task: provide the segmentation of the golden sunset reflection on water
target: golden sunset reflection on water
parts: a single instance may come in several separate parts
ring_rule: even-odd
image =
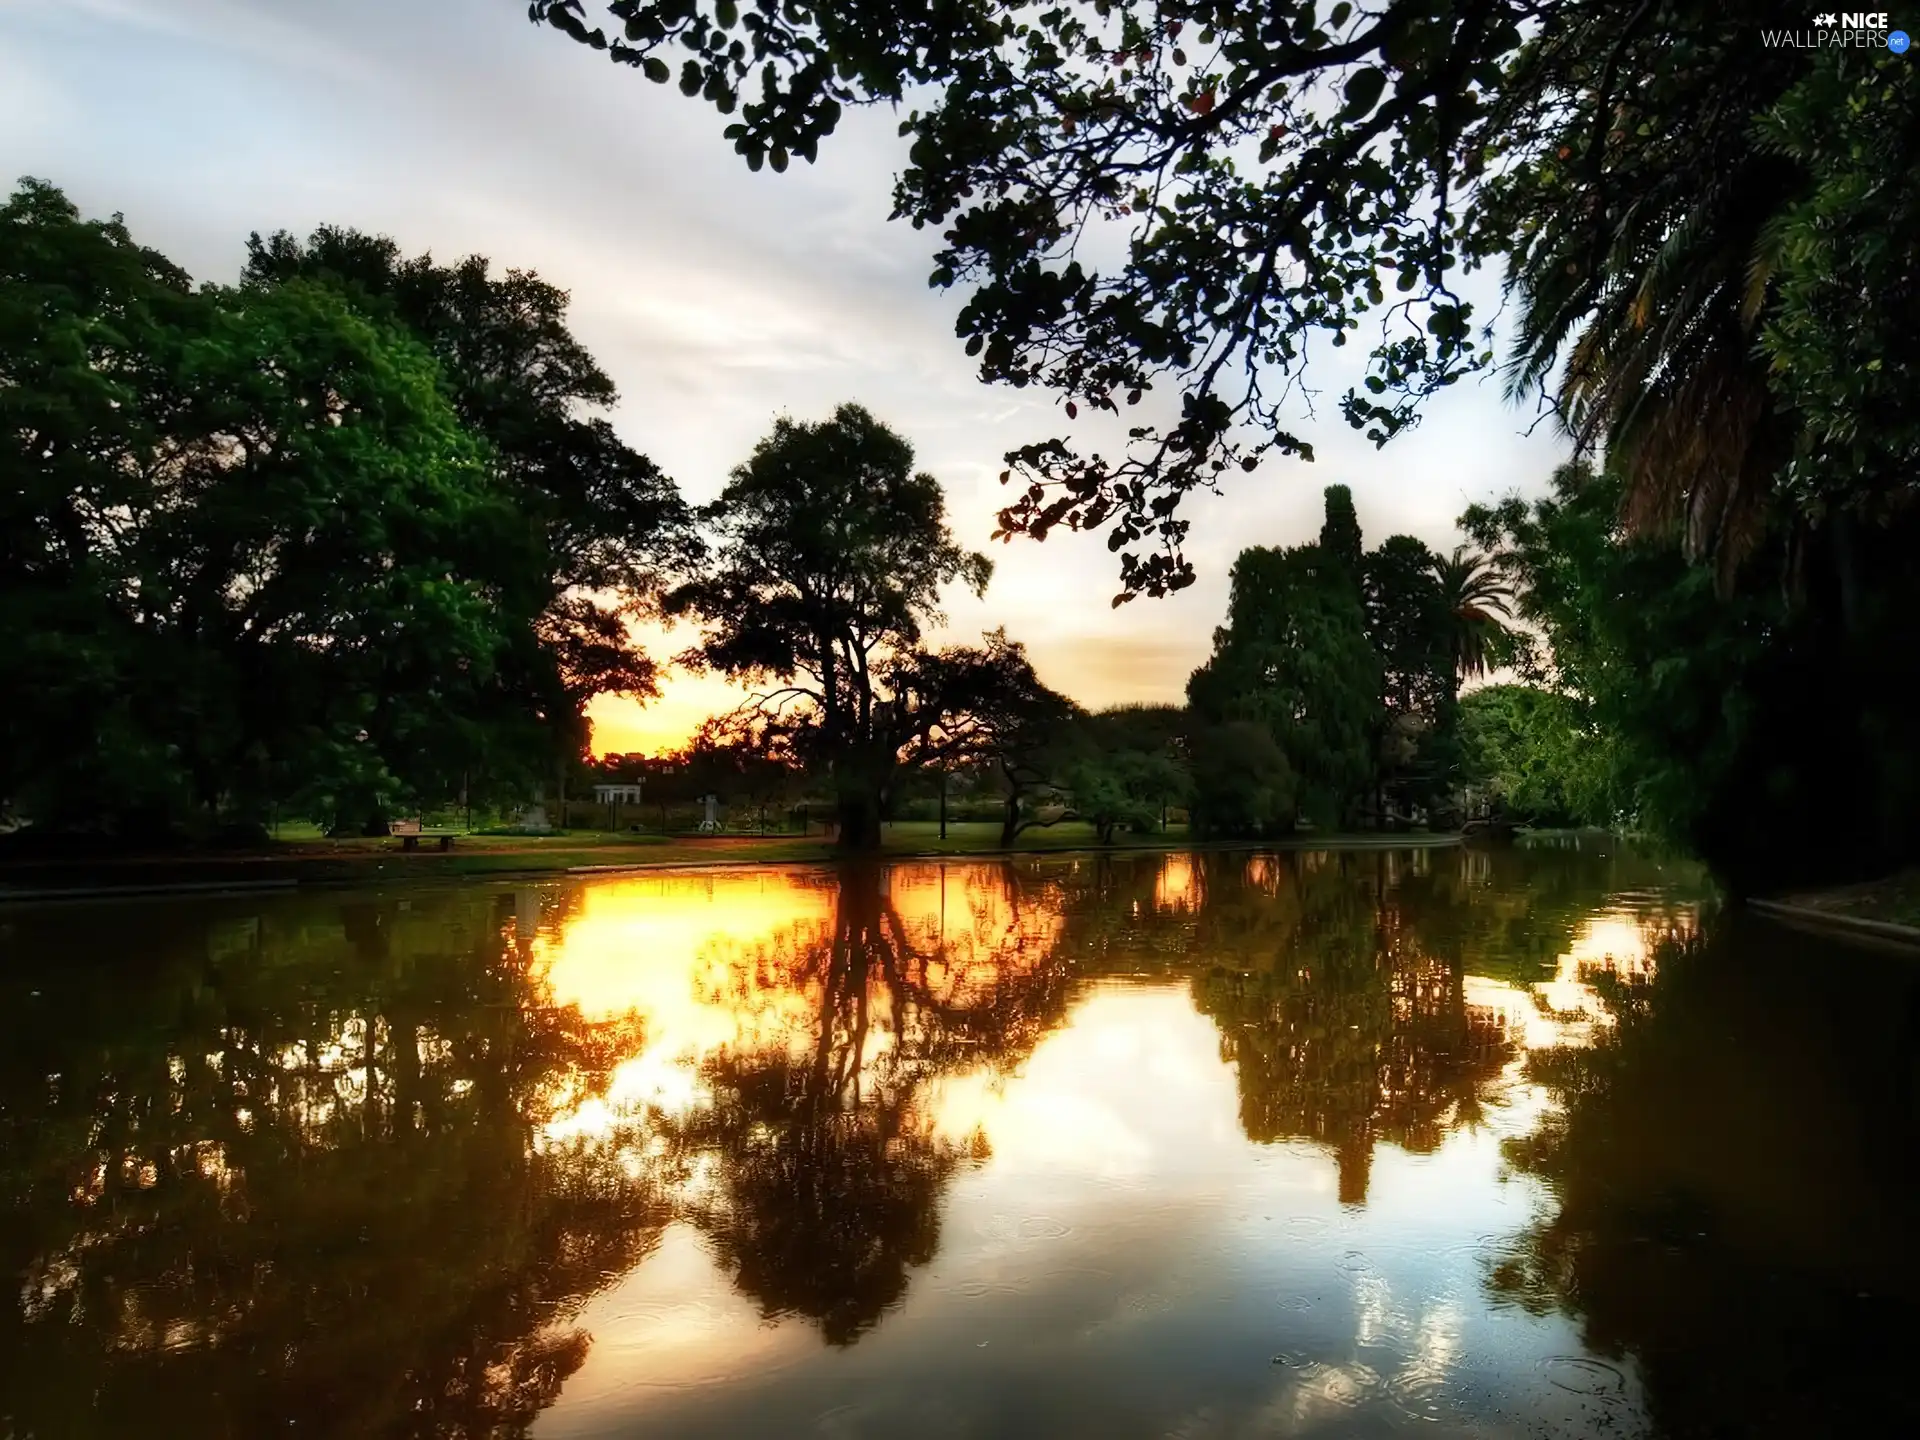
[[[1382,1433],[1415,1421],[1434,1436],[1579,1435],[1594,1416],[1639,1417],[1644,1376],[1630,1357],[1589,1346],[1568,1296],[1603,1294],[1567,1267],[1614,1266],[1663,1284],[1671,1246],[1710,1243],[1715,1212],[1807,1239],[1805,1264],[1887,1229],[1865,1180],[1831,1231],[1800,1223],[1826,1206],[1769,1180],[1777,1117],[1795,1115],[1804,1189],[1844,1162],[1846,1106],[1794,1081],[1779,1058],[1819,1052],[1797,1032],[1798,993],[1779,1032],[1741,1040],[1750,972],[1689,882],[1614,848],[1192,852],[673,873],[230,901],[177,915],[171,949],[110,970],[115,1008],[94,1001],[65,928],[82,921],[124,948],[112,915],[19,930],[38,987],[67,986],[61,1024],[18,1030],[0,1133],[23,1159],[16,1348],[39,1358],[12,1375],[56,1421],[75,1395],[109,1396],[116,1417],[162,1414],[158,1433],[529,1434],[556,1440],[744,1435]],[[1698,1215],[1607,1199],[1644,1181],[1651,1197],[1707,1185],[1713,1206]],[[1701,1106],[1721,1069],[1742,1064],[1766,1103]],[[112,1030],[120,990],[143,996],[140,1025]],[[135,1433],[46,1422],[22,1433]],[[1789,988],[1809,972],[1761,955]]]
[[[1428,949],[1433,901],[1406,887],[1448,883],[1429,855],[1151,856],[1112,866],[907,865],[848,881],[874,890],[833,893],[807,878],[688,877],[608,884],[549,940],[555,1002],[591,995],[598,1014],[637,1010],[646,1047],[572,1123],[582,1131],[638,1108],[727,1106],[700,1078],[750,1052],[782,1056],[789,1116],[895,1107],[869,1163],[935,1166],[950,1176],[937,1216],[938,1250],[856,1351],[865,1374],[961,1304],[980,1319],[950,1342],[974,1351],[1007,1342],[1020,1304],[1038,1305],[1069,1333],[1118,1334],[1195,1303],[1283,1221],[1284,1251],[1308,1267],[1302,1303],[1330,1284],[1353,1309],[1344,1357],[1312,1361],[1265,1415],[1330,1424],[1393,1389],[1442,1397],[1490,1342],[1485,1320],[1433,1252],[1469,1258],[1539,1187],[1488,1188],[1503,1143],[1539,1124],[1550,1098],[1522,1072],[1530,1048],[1588,1043],[1610,1019],[1596,976],[1650,979],[1656,943],[1685,924],[1629,904],[1579,917],[1546,974],[1533,981],[1464,973]],[[833,1322],[785,1323],[809,1312],[805,1289],[742,1287],[737,1248],[764,1234],[726,1160],[679,1182],[685,1221],[670,1223],[655,1257],[582,1314],[596,1347],[542,1434],[610,1435],[635,1422],[639,1394],[657,1433],[674,1433],[695,1397],[805,1370]],[[1043,977],[1085,949],[1084,926],[1124,914],[1121,973],[1077,968],[1056,1000]],[[853,993],[835,993],[834,956],[861,948],[872,964]],[[845,1049],[854,1054],[831,1096],[799,1079]],[[1173,971],[1142,969],[1137,941],[1156,934]],[[1442,858],[1471,882],[1487,875],[1482,859]],[[1374,957],[1356,972],[1349,943]]]
[[[1599,912],[1581,923],[1568,950],[1556,959],[1551,977],[1526,985],[1469,973],[1464,979],[1465,1000],[1470,1014],[1488,1019],[1525,1051],[1589,1043],[1616,1022],[1612,1012],[1593,980],[1603,974],[1630,985],[1650,984],[1655,970],[1654,948],[1664,939],[1680,939],[1694,932],[1698,921],[1690,911],[1663,912],[1656,917],[1629,908]]]
[[[683,1116],[703,1101],[702,1065],[720,1054],[779,1051],[797,1062],[820,1044],[824,993],[829,982],[819,958],[833,947],[838,882],[826,872],[800,870],[672,875],[601,881],[584,887],[577,911],[532,941],[553,1005],[576,1008],[590,1022],[627,1018],[635,1022],[643,1047],[616,1067],[604,1091],[573,1106],[545,1127],[549,1141],[599,1134],[643,1110]],[[870,1073],[920,1020],[922,1008],[965,1011],[991,1002],[993,993],[1046,961],[1059,934],[1061,915],[1042,890],[1024,896],[999,865],[893,866],[877,875],[880,906],[919,1003],[897,1005],[884,967],[865,976],[861,998],[867,1022],[859,1044],[862,1069]],[[958,1120],[966,1104],[938,1108],[943,1131],[974,1137],[979,1125]],[[980,1089],[973,1076],[948,1076],[959,1094]]]

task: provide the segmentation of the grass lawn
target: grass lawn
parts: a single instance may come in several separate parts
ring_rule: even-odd
[[[1912,869],[1875,881],[1780,897],[1785,903],[1827,913],[1906,926],[1920,929],[1920,869]]]
[[[831,841],[822,835],[728,833],[708,836],[577,830],[555,835],[458,835],[451,852],[425,848],[407,853],[394,837],[329,839],[312,827],[288,823],[273,843],[254,851],[170,853],[97,859],[16,860],[0,866],[0,895],[95,888],[413,880],[645,867],[824,862],[837,858]],[[883,855],[1000,854],[998,825],[991,822],[950,822],[943,840],[937,822],[893,822],[884,827]],[[1012,847],[1015,854],[1098,850],[1092,826],[1071,822],[1024,831]],[[1291,849],[1329,846],[1402,847],[1427,843],[1452,843],[1456,837],[1376,835],[1304,837],[1288,843]],[[1110,850],[1154,851],[1191,845],[1186,826],[1173,826],[1166,833],[1118,837]]]

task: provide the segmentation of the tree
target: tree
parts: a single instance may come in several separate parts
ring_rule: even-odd
[[[119,518],[144,506],[151,459],[185,401],[176,372],[178,333],[199,320],[206,306],[180,268],[134,241],[120,218],[86,222],[62,193],[47,183],[26,179],[0,209],[0,443],[5,443],[0,503],[0,676],[0,794],[40,822],[61,804],[77,814],[171,816],[182,804],[179,770],[133,712],[139,634],[125,603],[139,566]]]
[[[1169,806],[1187,801],[1191,782],[1186,750],[1186,716],[1177,709],[1164,706],[1122,706],[1082,718],[1074,728],[1069,753],[1062,766],[1063,787],[1070,797],[1072,817],[1092,825],[1101,844],[1109,845],[1120,828],[1143,833],[1159,827]]]
[[[1380,667],[1367,635],[1357,584],[1345,565],[1329,562],[1316,545],[1283,550],[1259,548],[1244,550],[1234,564],[1227,626],[1215,631],[1213,656],[1189,678],[1188,699],[1201,724],[1252,720],[1265,725],[1280,748],[1297,783],[1300,809],[1319,826],[1334,827],[1344,822],[1353,803],[1366,793],[1372,773],[1372,741],[1379,707]]]
[[[1616,806],[1713,863],[1737,890],[1813,881],[1896,864],[1920,852],[1920,810],[1906,693],[1920,683],[1920,659],[1902,639],[1920,595],[1920,579],[1897,570],[1896,550],[1913,542],[1913,522],[1861,534],[1862,555],[1883,580],[1868,593],[1854,626],[1846,624],[1833,554],[1810,550],[1798,599],[1774,577],[1744,571],[1730,594],[1717,593],[1714,574],[1684,562],[1671,536],[1636,538],[1619,516],[1623,477],[1569,466],[1556,475],[1552,496],[1530,505],[1518,499],[1469,510],[1462,524],[1516,582],[1520,615],[1540,629],[1547,646],[1529,676],[1573,701],[1580,731],[1610,748]]]
[[[1111,463],[1062,437],[1039,442],[1012,456],[1028,487],[1007,513],[1010,527],[1045,535],[1053,526],[1116,523],[1119,544],[1146,542],[1162,553],[1123,556],[1124,584],[1153,593],[1186,581],[1182,522],[1154,502],[1212,482],[1223,468],[1269,451],[1311,457],[1288,402],[1317,345],[1344,343],[1369,311],[1387,312],[1367,376],[1341,401],[1348,421],[1381,442],[1414,422],[1422,398],[1492,358],[1450,280],[1461,266],[1512,256],[1530,320],[1517,357],[1529,383],[1545,377],[1558,342],[1586,334],[1589,354],[1628,340],[1636,302],[1664,306],[1673,324],[1648,327],[1626,372],[1648,378],[1672,417],[1728,381],[1738,333],[1706,315],[1731,319],[1758,223],[1790,202],[1813,165],[1847,163],[1845,146],[1767,147],[1757,123],[1796,101],[1811,69],[1833,71],[1832,100],[1877,84],[1871,51],[1810,62],[1805,51],[1756,44],[1757,14],[1732,17],[1689,0],[1571,0],[1542,7],[1515,0],[1443,0],[1430,4],[1100,3],[1092,7],[863,3],[775,8],[617,0],[604,6],[625,24],[610,36],[591,24],[584,0],[532,0],[530,14],[664,83],[672,75],[661,49],[686,46],[680,87],[732,117],[725,134],[751,166],[812,157],[848,104],[919,102],[900,127],[915,142],[896,190],[896,214],[944,235],[932,283],[976,287],[959,325],[987,380],[1052,386],[1078,405],[1110,410],[1163,381],[1180,388],[1178,412],[1135,428],[1127,455]],[[1125,227],[1125,260],[1103,273],[1075,242],[1102,227]],[[1895,91],[1886,118],[1909,115],[1910,91]],[[1650,413],[1607,405],[1603,412],[1652,423]],[[1774,6],[1781,27],[1806,17]]]
[[[1257,720],[1230,720],[1195,729],[1191,811],[1195,830],[1201,838],[1262,836],[1287,833],[1294,828],[1299,812],[1299,783],[1269,725]]]
[[[1384,700],[1388,707],[1403,714],[1431,714],[1438,710],[1452,684],[1452,656],[1448,654],[1444,599],[1434,568],[1437,559],[1424,543],[1408,535],[1391,536],[1365,558],[1364,583],[1367,631],[1382,664]]]
[[[459,424],[430,355],[407,336],[358,313],[332,290],[309,283],[187,291],[185,277],[134,246],[119,222],[88,223],[51,187],[27,184],[5,208],[0,268],[13,487],[5,543],[21,565],[1,583],[10,620],[28,623],[32,639],[5,662],[22,698],[8,721],[23,742],[5,785],[46,830],[103,828],[148,841],[173,830],[260,823],[272,799],[305,797],[357,827],[400,797],[449,793],[478,734],[498,713],[491,696],[505,656],[533,630],[530,584],[543,558],[515,526],[511,496],[495,481],[486,447]],[[54,323],[26,322],[37,307]]]
[[[1008,848],[1021,832],[1035,825],[1056,823],[1062,816],[1043,822],[1032,802],[1039,796],[1059,794],[1080,709],[1040,681],[1023,647],[999,629],[985,634],[981,647],[954,646],[912,657],[896,671],[895,685],[907,702],[902,712],[907,722],[901,759],[917,767],[989,769],[997,778],[1005,806],[999,844]]]
[[[1321,551],[1331,560],[1345,567],[1357,587],[1362,582],[1364,541],[1349,488],[1343,485],[1328,486],[1324,492],[1324,516],[1318,542]]]
[[[932,476],[914,470],[910,445],[857,405],[844,405],[828,420],[813,425],[782,418],[702,517],[715,534],[713,558],[705,574],[674,589],[664,600],[668,614],[689,616],[705,626],[704,643],[683,659],[771,689],[753,703],[779,714],[799,706],[807,755],[827,772],[835,789],[841,847],[858,850],[877,846],[883,798],[904,744],[930,717],[915,714],[909,685],[924,625],[938,620],[940,588],[959,581],[979,594],[992,571],[987,558],[960,548],[947,527],[943,494]]]
[[[1068,397],[1067,417],[1139,403],[1158,382],[1178,388],[1178,401],[1133,427],[1127,453],[1112,463],[1056,436],[1008,456],[1025,489],[1001,517],[1005,529],[1033,534],[1113,524],[1126,593],[1162,593],[1190,582],[1177,497],[1269,452],[1312,457],[1286,411],[1311,340],[1341,345],[1364,312],[1386,304],[1380,273],[1397,272],[1400,303],[1365,384],[1342,402],[1351,420],[1382,438],[1411,422],[1411,401],[1454,378],[1478,358],[1467,307],[1446,280],[1470,218],[1446,202],[1489,144],[1487,88],[1521,41],[1520,6],[1485,0],[1408,10],[1257,3],[1104,4],[1037,11],[1012,3],[762,7],[612,0],[613,35],[590,24],[583,0],[532,0],[531,15],[664,83],[681,46],[680,87],[733,116],[725,134],[753,167],[812,158],[848,104],[934,102],[911,110],[900,128],[914,143],[896,191],[896,213],[945,235],[932,283],[976,285],[958,325],[986,380],[1051,386]],[[1075,241],[1107,224],[1130,226],[1125,261],[1110,274],[1093,269]]]
[[[1815,587],[1805,631],[1767,629],[1765,666],[1805,674],[1804,643],[1846,650],[1840,692],[1874,699],[1845,745],[1897,750],[1886,776],[1915,774],[1913,727],[1898,724],[1866,639],[1903,602],[1920,430],[1900,406],[1916,363],[1920,203],[1884,178],[1911,170],[1920,88],[1906,59],[1868,48],[1758,44],[1757,29],[1804,25],[1806,12],[1772,3],[1737,14],[1693,0],[1435,0],[1421,4],[1101,0],[1089,6],[806,3],[742,12],[732,1],[607,0],[625,28],[608,38],[583,0],[532,0],[530,15],[665,82],[661,46],[686,47],[680,85],[731,117],[725,134],[751,166],[812,157],[848,104],[913,104],[900,128],[913,141],[894,213],[942,236],[930,283],[971,290],[957,327],[986,381],[1048,387],[1065,399],[1067,429],[1010,452],[1002,531],[1044,538],[1056,528],[1110,528],[1125,598],[1190,584],[1180,498],[1270,454],[1312,458],[1297,422],[1312,360],[1376,315],[1383,323],[1365,374],[1340,400],[1345,419],[1380,444],[1416,422],[1426,396],[1503,358],[1515,398],[1539,398],[1579,446],[1607,454],[1626,532],[1714,564],[1733,611],[1692,631],[1699,652],[1643,651],[1641,663],[1704,675],[1749,641],[1747,604],[1768,584]],[[1454,281],[1478,266],[1503,267],[1521,320],[1502,357]],[[1875,867],[1904,855],[1899,780],[1867,814]],[[1071,421],[1136,406],[1123,450],[1109,459]],[[1803,743],[1782,727],[1758,769],[1788,774]]]
[[[1396,535],[1365,556],[1363,570],[1367,632],[1382,669],[1382,706],[1376,717],[1373,739],[1374,784],[1377,816],[1384,823],[1396,799],[1408,813],[1415,806],[1444,807],[1453,780],[1456,683],[1444,598],[1434,570],[1436,558],[1424,543],[1411,536]]]
[[[696,795],[712,794],[741,803],[763,823],[769,807],[778,811],[785,802],[799,794],[807,779],[804,764],[796,750],[794,729],[775,716],[754,708],[709,717],[671,762]]]
[[[262,286],[305,280],[329,284],[380,322],[404,329],[435,353],[462,423],[489,443],[526,521],[538,529],[545,568],[533,603],[539,619],[502,666],[507,683],[527,693],[531,704],[549,709],[556,764],[585,747],[584,704],[601,692],[649,698],[657,694],[657,665],[634,640],[628,621],[645,614],[660,591],[662,573],[698,557],[691,516],[671,479],[623,442],[601,414],[619,398],[610,378],[567,327],[568,294],[530,272],[511,270],[496,277],[486,257],[471,255],[451,266],[436,265],[428,255],[404,259],[394,240],[327,225],[302,243],[286,232],[250,237],[244,282]]]
[[[1545,825],[1614,825],[1626,811],[1616,796],[1612,737],[1597,732],[1588,718],[1588,708],[1581,700],[1542,687],[1506,684],[1480,688],[1461,699],[1462,778],[1492,806],[1521,819]]]
[[[1508,633],[1503,621],[1511,618],[1512,589],[1487,556],[1471,554],[1461,545],[1446,559],[1435,557],[1432,564],[1445,626],[1445,642],[1451,680],[1472,679],[1484,675],[1504,655]]]

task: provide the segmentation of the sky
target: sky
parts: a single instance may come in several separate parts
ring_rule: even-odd
[[[1332,402],[1352,372],[1319,371],[1320,413],[1293,426],[1316,446],[1317,462],[1274,461],[1187,505],[1198,583],[1172,598],[1112,608],[1118,564],[1098,535],[990,544],[1006,449],[1070,429],[1053,396],[982,385],[952,331],[964,294],[929,290],[932,237],[886,219],[904,145],[887,110],[851,112],[813,165],[753,175],[720,137],[721,116],[528,20],[523,0],[0,0],[0,175],[52,180],[88,215],[123,212],[132,232],[204,280],[233,280],[249,233],[337,224],[393,236],[405,250],[450,261],[475,251],[569,289],[573,329],[620,386],[615,428],[665,469],[694,503],[712,498],[779,414],[818,420],[849,399],[863,404],[915,444],[918,464],[943,482],[957,538],[993,557],[996,575],[985,596],[951,595],[941,641],[967,641],[998,625],[1026,643],[1043,680],[1087,705],[1179,700],[1225,611],[1228,566],[1243,546],[1301,544],[1317,533],[1323,487],[1349,484],[1368,543],[1402,532],[1450,550],[1456,516],[1472,501],[1543,490],[1563,443],[1502,400],[1498,379],[1458,386],[1431,403],[1422,426],[1379,450],[1345,425]],[[593,703],[596,751],[668,748],[731,696],[720,680],[674,674],[651,705],[605,696]],[[693,643],[685,629],[657,639],[663,655]],[[1480,312],[1489,313],[1498,291],[1482,286]]]

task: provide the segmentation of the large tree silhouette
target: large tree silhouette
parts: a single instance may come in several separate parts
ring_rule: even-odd
[[[19,1279],[18,1301],[0,1307],[0,1386],[10,1427],[23,1434],[89,1433],[249,1437],[269,1433],[440,1437],[519,1434],[584,1358],[588,1340],[569,1323],[583,1299],[648,1254],[667,1216],[658,1192],[615,1166],[611,1146],[547,1142],[541,1129],[580,1096],[594,1093],[635,1039],[626,1020],[595,1022],[545,1003],[507,895],[277,905],[263,915],[160,912],[137,959],[123,963],[86,952],[115,943],[111,926],[60,913],[52,924],[21,921],[12,939],[29,953],[57,944],[68,960],[53,973],[35,971],[36,998],[11,982],[0,1059],[9,1106],[0,1119],[0,1269]]]
[[[732,973],[744,1005],[753,989],[806,995],[807,1029],[751,1050],[718,1052],[701,1067],[712,1101],[668,1129],[678,1153],[714,1155],[719,1178],[710,1196],[689,1203],[722,1266],[769,1317],[796,1314],[816,1323],[829,1343],[851,1344],[905,1294],[911,1270],[932,1260],[938,1245],[939,1200],[957,1168],[986,1154],[984,1136],[943,1134],[926,1105],[926,1083],[943,1074],[1015,1064],[1060,1020],[1071,972],[1055,952],[1055,905],[1042,887],[1009,865],[965,874],[950,914],[916,928],[890,895],[894,872],[876,868],[841,872],[830,923],[790,929],[736,961]]]

